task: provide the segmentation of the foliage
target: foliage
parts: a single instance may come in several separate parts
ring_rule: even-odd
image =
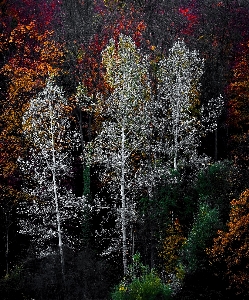
[[[28,99],[38,91],[44,84],[45,78],[49,73],[54,74],[58,74],[63,58],[62,47],[52,39],[53,32],[41,28],[36,21],[32,20],[31,12],[25,16],[23,14],[27,9],[26,5],[33,7],[32,14],[38,11],[34,9],[35,3],[32,1],[26,1],[25,5],[22,1],[14,1],[8,2],[6,10],[3,16],[2,32],[0,37],[1,43],[0,52],[1,60],[0,71],[1,81],[5,83],[0,89],[1,93],[0,100],[0,149],[1,153],[0,164],[0,186],[2,202],[4,206],[14,207],[18,201],[28,197],[21,190],[21,183],[22,179],[19,173],[17,162],[18,157],[22,156],[26,149],[26,145],[24,145],[21,132],[22,123],[22,119]],[[42,6],[47,4],[39,3]],[[50,14],[46,15],[49,19]]]
[[[129,269],[130,273],[128,271],[128,278],[126,278],[117,286],[112,294],[112,300],[123,300],[128,299],[130,300],[147,299],[151,300],[156,299],[171,299],[171,290],[169,286],[164,284],[158,276],[154,270],[149,271],[149,269],[143,265],[140,261],[140,254],[135,254],[133,258],[133,262]]]
[[[218,208],[220,217],[225,224],[228,219],[228,216],[230,208],[229,198],[237,194],[237,189],[239,185],[240,177],[240,172],[233,166],[231,162],[227,161],[222,161],[209,165],[198,173],[194,187],[200,201],[208,203],[212,207]]]
[[[23,159],[19,158],[19,165],[25,179],[22,189],[33,197],[33,201],[19,203],[19,219],[20,233],[29,235],[34,245],[34,252],[40,256],[44,256],[53,251],[53,241],[58,237],[58,244],[61,249],[64,243],[71,247],[75,247],[75,240],[70,237],[75,234],[69,227],[77,227],[83,204],[83,199],[75,197],[70,188],[69,183],[65,184],[65,180],[71,176],[71,161],[70,156],[72,149],[77,141],[76,134],[70,136],[71,133],[69,120],[67,116],[67,111],[68,107],[62,91],[51,79],[49,79],[44,90],[39,93],[36,98],[32,99],[28,108],[23,117],[23,132],[26,139],[30,144],[30,148],[27,152],[27,156]]]
[[[169,51],[169,57],[162,59],[159,63],[158,77],[159,107],[159,114],[161,109],[163,109],[163,115],[162,130],[166,136],[165,148],[164,151],[169,154],[170,167],[176,170],[180,160],[184,160],[187,155],[189,161],[194,160],[194,155],[199,142],[198,135],[199,131],[200,131],[198,119],[195,112],[198,101],[198,95],[200,87],[199,80],[203,72],[203,60],[198,57],[198,53],[195,51],[191,52],[186,46],[184,41],[178,40]]]
[[[192,173],[186,175],[182,169],[183,173],[179,171],[172,171],[170,176],[163,177],[155,186],[151,197],[144,197],[140,199],[138,206],[139,220],[138,227],[136,230],[136,243],[139,250],[151,266],[158,265],[164,270],[162,259],[157,257],[157,254],[161,252],[164,239],[171,239],[170,231],[174,235],[178,236],[172,227],[174,227],[178,224],[181,228],[181,235],[179,232],[179,237],[186,237],[187,229],[192,223],[192,219],[197,206],[198,196],[194,188],[193,182],[195,182],[195,178]],[[175,221],[180,223],[174,225]],[[167,265],[167,260],[165,260],[165,264]],[[169,236],[167,233],[169,229]],[[172,250],[174,252],[173,247]]]
[[[112,299],[115,300],[121,300],[125,299],[129,300],[146,299],[150,300],[159,299],[171,299],[171,294],[170,287],[163,284],[160,279],[155,273],[152,272],[139,279],[134,279],[128,286],[124,286],[121,284],[118,288],[118,290],[112,294]]]
[[[95,34],[89,42],[88,45],[81,45],[78,51],[77,56],[77,80],[83,83],[83,85],[87,87],[88,93],[90,95],[96,95],[100,92],[104,94],[109,90],[104,79],[104,71],[102,61],[101,53],[106,46],[107,42],[106,37],[101,37]]]
[[[47,74],[54,75],[58,74],[59,70],[58,66],[63,62],[63,57],[62,47],[52,39],[53,32],[49,31],[45,31],[44,33],[39,33],[38,29],[38,25],[34,20],[27,25],[20,24],[13,30],[8,38],[8,42],[3,51],[10,49],[16,49],[12,53],[7,62],[2,68],[1,73],[8,77],[11,81],[9,87],[9,98],[13,101],[22,95],[24,96],[40,87],[44,85],[44,78],[49,75]]]
[[[228,105],[228,116],[227,120],[230,131],[230,138],[229,143],[231,154],[234,160],[239,164],[241,163],[248,164],[248,155],[247,151],[248,137],[248,133],[249,129],[248,124],[248,112],[249,110],[248,105],[249,101],[248,97],[249,93],[248,84],[248,76],[249,78],[248,70],[249,62],[248,58],[249,48],[249,43],[246,42],[240,46],[240,51],[236,58],[233,68],[233,75],[230,83],[227,88],[227,93],[229,98]]]
[[[225,276],[229,279],[230,287],[235,288],[240,295],[248,296],[248,277],[249,255],[248,242],[249,210],[249,190],[245,190],[240,196],[238,200],[235,199],[231,201],[230,219],[227,225],[227,230],[218,230],[218,236],[214,240],[213,246],[207,250],[207,251],[210,256],[211,262],[219,262],[225,265]]]
[[[204,202],[199,204],[198,212],[194,220],[192,227],[184,244],[181,251],[181,260],[185,270],[188,273],[192,273],[199,269],[204,268],[207,261],[207,257],[205,257],[205,250],[210,244],[216,232],[220,225],[219,214],[217,208],[212,208],[206,203]]]
[[[121,234],[118,240],[122,239],[123,262],[125,274],[127,265],[127,242],[132,237],[128,237],[128,229],[130,225],[136,222],[135,197],[141,188],[139,185],[140,181],[138,177],[143,170],[144,166],[141,156],[134,164],[135,157],[141,153],[145,147],[143,146],[148,142],[146,138],[146,129],[148,126],[148,117],[144,112],[144,103],[149,95],[150,91],[150,87],[148,81],[148,73],[147,62],[142,57],[133,40],[129,37],[120,34],[119,40],[117,46],[113,38],[103,52],[103,63],[106,69],[105,79],[112,90],[111,94],[105,102],[101,101],[97,108],[102,114],[104,120],[100,129],[95,139],[91,145],[93,152],[93,162],[101,167],[99,170],[99,177],[105,188],[112,198],[111,208],[116,216],[116,223],[118,230]]]
[[[178,40],[169,51],[169,56],[159,61],[158,72],[158,97],[155,102],[155,112],[161,116],[157,123],[154,124],[159,132],[159,137],[163,132],[162,148],[169,162],[169,167],[177,170],[179,166],[186,164],[187,161],[189,165],[200,165],[202,160],[197,151],[201,143],[201,136],[209,126],[212,131],[216,126],[216,120],[220,113],[223,102],[221,97],[209,101],[209,106],[206,113],[201,107],[199,98],[201,85],[200,80],[203,73],[204,64],[204,60],[200,58],[198,51],[190,51],[187,47],[184,41]]]
[[[180,280],[182,276],[181,271],[178,264],[179,262],[180,254],[180,250],[182,246],[186,241],[186,239],[183,235],[179,221],[176,219],[173,224],[168,225],[168,227],[166,231],[166,236],[163,241],[162,249],[159,255],[162,258],[164,271],[166,272],[166,276],[169,277],[169,283],[171,279],[171,276],[175,274],[176,272],[176,277],[179,277]]]

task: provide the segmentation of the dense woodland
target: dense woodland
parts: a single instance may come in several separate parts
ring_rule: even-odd
[[[248,170],[249,114],[249,0],[119,0],[0,0],[0,247],[0,299],[70,300],[139,299],[249,299],[249,174]]]

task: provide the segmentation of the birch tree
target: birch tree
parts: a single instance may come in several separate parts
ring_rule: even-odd
[[[182,41],[177,41],[169,51],[169,57],[161,60],[159,64],[159,74],[158,72],[159,84],[158,88],[159,94],[159,100],[166,113],[163,118],[166,120],[165,134],[169,143],[170,147],[168,147],[168,158],[171,163],[173,163],[173,167],[176,171],[181,159],[188,154],[188,158],[195,154],[196,146],[198,142],[198,120],[196,116],[194,116],[193,111],[196,105],[196,94],[198,94],[200,85],[199,80],[203,72],[203,60],[199,58],[197,52],[188,50],[184,42]]]
[[[63,245],[65,244],[70,247],[76,247],[76,240],[70,226],[79,227],[79,218],[82,208],[84,202],[82,198],[76,198],[68,186],[67,182],[71,175],[70,159],[70,152],[73,145],[73,136],[71,136],[70,125],[69,120],[66,114],[67,106],[67,102],[61,89],[55,84],[53,80],[48,79],[44,90],[31,100],[28,108],[23,117],[23,133],[26,140],[31,145],[25,159],[19,159],[19,164],[25,179],[23,187],[24,191],[33,196],[33,202],[23,202],[19,207],[19,217],[20,233],[30,236],[33,247],[34,253],[40,256],[45,256],[55,252],[58,246],[59,250],[63,277],[64,277],[64,262]]]
[[[185,45],[184,41],[178,40],[169,51],[168,57],[163,59],[159,62],[158,81],[158,97],[156,105],[157,112],[161,117],[159,127],[164,136],[162,140],[162,148],[168,160],[169,166],[177,170],[180,165],[184,165],[186,162],[195,164],[199,160],[197,150],[200,145],[202,135],[207,131],[212,131],[216,129],[217,125],[217,118],[219,117],[223,103],[222,96],[209,100],[207,106],[204,110],[200,104],[199,98],[201,85],[200,80],[203,73],[204,64],[204,60],[200,58],[198,52],[189,50]]]
[[[144,103],[149,100],[150,91],[147,64],[142,58],[132,39],[124,35],[120,35],[117,44],[112,38],[103,53],[103,63],[106,69],[106,80],[112,90],[112,92],[106,102],[99,105],[98,109],[102,115],[104,120],[92,147],[94,150],[93,159],[95,163],[99,164],[99,177],[102,182],[114,201],[112,209],[116,215],[116,225],[121,237],[124,274],[126,274],[128,257],[128,242],[132,238],[128,233],[128,229],[136,219],[135,204],[135,197],[138,191],[138,175],[144,169],[143,158],[143,152],[144,146],[147,142],[147,138],[145,132],[149,124],[149,120],[144,110]],[[137,161],[134,157],[138,156]]]

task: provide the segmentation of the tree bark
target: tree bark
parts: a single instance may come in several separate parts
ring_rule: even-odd
[[[121,155],[121,187],[120,185],[121,191],[121,201],[122,205],[121,209],[121,213],[122,233],[122,245],[123,263],[124,275],[126,275],[127,271],[127,241],[126,214],[126,208],[125,189],[125,156],[124,149],[125,139],[124,126],[122,126],[122,136]]]
[[[178,132],[179,128],[178,130],[179,122],[179,102],[177,99],[176,115],[176,119],[174,123],[175,123],[175,127],[173,131],[174,131],[174,170],[177,170],[177,164],[178,148]]]
[[[55,151],[54,132],[52,110],[51,103],[50,106],[50,113],[51,111],[50,118],[50,127],[51,133],[52,153],[52,169],[53,185],[54,197],[56,214],[57,224],[58,242],[60,257],[61,264],[61,268],[63,280],[64,283],[65,281],[64,262],[63,244],[62,240],[61,223],[60,213],[57,189],[56,174],[55,169],[56,171],[56,164]]]

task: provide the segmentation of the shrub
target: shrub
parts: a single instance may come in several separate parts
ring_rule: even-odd
[[[120,283],[122,284],[118,285],[112,295],[112,300],[142,300],[171,299],[171,291],[169,286],[162,283],[161,279],[158,276],[153,270],[150,273],[139,278],[134,279],[130,284]]]
[[[140,259],[140,255],[136,254],[133,259],[133,263],[129,269],[134,271],[136,269],[134,273],[129,275],[130,281],[126,278],[117,286],[112,294],[112,300],[162,300],[166,300],[171,299],[171,290],[169,285],[165,285],[159,277],[154,270],[148,271],[149,270],[138,261]],[[142,272],[138,272],[138,269],[142,270]],[[140,273],[142,275],[137,275]],[[134,268],[135,264],[136,268]]]

